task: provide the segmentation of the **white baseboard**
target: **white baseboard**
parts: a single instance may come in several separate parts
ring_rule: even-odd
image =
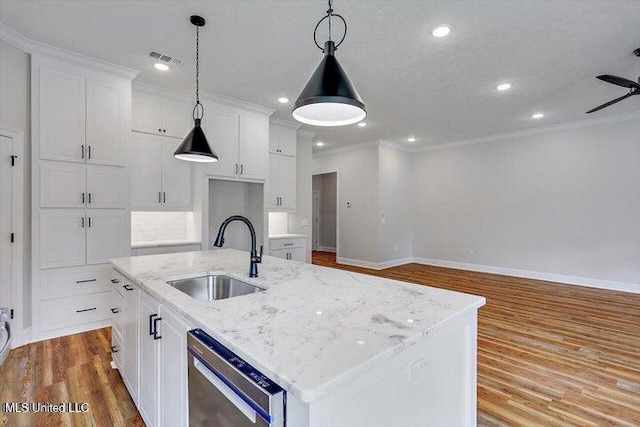
[[[337,263],[342,264],[378,270],[406,264],[412,262],[412,258],[405,258],[393,260],[382,262],[376,262],[364,261],[346,258],[338,257],[337,259]]]
[[[11,348],[17,348],[22,346],[31,342],[31,326],[20,331],[11,331],[12,336],[11,337]]]
[[[336,253],[336,248],[334,247],[318,246],[317,251],[321,251],[326,252]]]
[[[609,290],[628,292],[637,294],[640,293],[640,283],[622,282],[566,275],[526,270],[492,266],[435,259],[414,257],[413,262],[421,264],[488,273],[554,282],[565,284],[576,285]]]

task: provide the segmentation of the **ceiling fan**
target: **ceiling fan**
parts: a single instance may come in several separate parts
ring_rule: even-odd
[[[640,95],[640,76],[637,82],[624,78],[612,75],[601,75],[596,77],[606,82],[614,84],[620,86],[628,88],[629,92],[625,95],[608,102],[590,110],[585,113],[588,114],[602,109],[621,101],[634,95]],[[634,54],[640,58],[640,48],[635,50],[634,49]]]

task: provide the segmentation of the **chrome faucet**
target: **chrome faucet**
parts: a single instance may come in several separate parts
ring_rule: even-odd
[[[258,255],[256,247],[256,235],[255,230],[251,222],[245,217],[238,215],[234,215],[224,220],[220,226],[214,245],[216,247],[222,247],[224,243],[224,235],[227,225],[234,221],[242,221],[248,226],[251,236],[250,270],[249,277],[258,277],[258,271],[257,264],[262,262],[263,248],[262,244],[260,247],[260,254]]]

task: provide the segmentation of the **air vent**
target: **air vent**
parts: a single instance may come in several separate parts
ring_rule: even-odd
[[[180,66],[182,63],[182,61],[160,52],[154,49],[152,49],[149,53],[150,57],[168,65],[175,66]]]

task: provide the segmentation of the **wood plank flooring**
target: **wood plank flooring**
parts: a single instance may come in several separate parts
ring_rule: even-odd
[[[485,296],[488,303],[479,311],[478,340],[478,426],[640,426],[640,295],[489,274],[412,264],[377,271],[337,264],[333,253],[313,252],[313,263],[320,265]]]
[[[312,261],[316,264],[485,296],[488,304],[479,311],[478,372],[478,426],[640,426],[640,296],[624,293],[503,276],[411,264],[378,271],[336,264],[334,254],[315,252]],[[118,371],[110,369],[110,330],[101,330],[35,343],[13,350],[0,371],[0,402],[88,402],[91,410],[86,413],[60,414],[6,414],[0,409],[0,426],[145,426],[126,390]]]

